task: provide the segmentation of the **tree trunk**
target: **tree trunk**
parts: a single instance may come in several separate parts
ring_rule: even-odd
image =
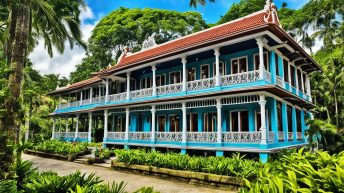
[[[14,24],[12,22],[15,22],[15,27],[13,41],[7,43],[12,50],[6,50],[11,53],[8,59],[10,63],[10,74],[8,80],[8,88],[9,94],[5,101],[4,105],[7,111],[3,117],[2,124],[2,129],[1,134],[5,134],[5,140],[2,140],[0,146],[5,148],[9,145],[13,145],[13,143],[19,143],[19,138],[16,133],[20,132],[20,101],[23,71],[24,64],[26,60],[27,50],[28,37],[29,33],[30,0],[20,0],[19,3],[12,3],[9,9],[11,13],[15,13],[17,19],[11,18],[11,22],[8,26],[12,26]],[[8,155],[5,156],[9,159],[3,161],[0,166],[3,171],[8,172],[11,170],[7,167],[15,163],[14,156],[14,151],[9,151],[5,150]]]

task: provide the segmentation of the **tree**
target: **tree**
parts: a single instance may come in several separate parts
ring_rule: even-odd
[[[2,12],[2,18],[6,18],[6,37],[2,43],[5,53],[6,62],[9,69],[7,87],[6,93],[8,93],[4,101],[4,107],[6,110],[1,117],[0,130],[0,135],[2,138],[0,141],[0,151],[8,153],[4,165],[0,165],[0,172],[8,174],[9,170],[9,164],[14,163],[14,152],[5,149],[14,142],[19,145],[19,137],[22,118],[22,90],[23,70],[26,63],[28,52],[35,46],[35,41],[39,38],[43,38],[49,54],[52,55],[52,46],[56,47],[58,51],[62,52],[64,48],[64,42],[68,40],[72,47],[75,43],[85,45],[81,40],[80,22],[79,20],[80,10],[83,5],[83,1],[77,1],[69,0],[65,1],[59,0],[55,1],[31,0],[15,0],[11,1],[0,1],[1,7],[6,7],[8,12]]]
[[[87,57],[83,59],[81,64],[77,65],[75,72],[72,72],[70,78],[72,82],[77,82],[89,78],[91,73],[106,67],[110,64],[113,64],[119,56],[124,47],[128,47],[133,52],[139,51],[141,48],[142,42],[149,36],[154,33],[156,34],[155,38],[157,45],[179,37],[207,28],[207,26],[201,15],[195,12],[186,12],[182,13],[174,11],[151,9],[135,9],[119,8],[111,13],[100,21],[94,29],[89,40]]]
[[[190,7],[192,7],[196,8],[198,4],[202,5],[202,6],[206,5],[206,0],[190,0],[190,4],[189,2]],[[209,2],[215,2],[215,0],[209,0]]]

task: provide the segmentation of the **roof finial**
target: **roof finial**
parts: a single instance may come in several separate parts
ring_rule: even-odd
[[[142,45],[142,49],[140,50],[145,50],[151,48],[151,47],[155,47],[157,45],[155,41],[155,37],[156,33],[155,32],[150,35],[152,36],[147,36],[149,37],[145,40],[144,41]]]
[[[266,3],[264,7],[264,10],[269,10],[271,6],[271,1],[270,0],[266,0]]]

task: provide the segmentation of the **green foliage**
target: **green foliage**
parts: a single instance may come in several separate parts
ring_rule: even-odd
[[[304,152],[302,149],[297,152],[293,153],[274,162],[265,164],[263,168],[259,172],[258,180],[252,181],[245,180],[247,187],[243,188],[240,192],[248,192],[252,193],[267,192],[273,193],[290,192],[303,192],[307,193],[316,192],[344,192],[344,152],[330,156],[327,152],[319,151],[314,154],[308,152]]]
[[[109,159],[111,155],[111,152],[114,152],[112,151],[110,151],[108,148],[96,148],[94,154],[96,158],[107,159]]]
[[[0,180],[0,192],[7,193],[15,193],[17,192],[16,181],[14,180]]]
[[[222,175],[235,176],[247,178],[251,179],[256,177],[261,164],[252,160],[248,160],[244,159],[244,156],[240,156],[239,154],[235,155],[230,158],[220,157],[200,157],[185,155],[174,153],[160,153],[155,151],[147,152],[143,150],[119,150],[115,150],[115,154],[117,158],[116,161],[125,163],[130,164],[135,164],[144,165],[167,168],[171,169],[192,171],[199,172],[203,172]]]
[[[156,43],[160,44],[179,37],[199,31],[208,27],[198,12],[185,12],[183,13],[174,11],[154,9],[128,9],[123,7],[114,11],[100,20],[96,27],[95,27],[89,40],[88,51],[87,57],[83,59],[82,63],[76,66],[76,71],[71,73],[70,80],[74,83],[89,78],[92,72],[95,72],[115,62],[118,57],[125,46],[129,47],[134,52],[140,50],[143,42],[147,37],[156,32]]]
[[[82,152],[87,150],[87,147],[90,145],[87,143],[72,143],[55,140],[48,140],[37,144],[31,145],[33,146],[29,148],[31,149],[31,148],[35,150],[44,152],[49,153],[53,153],[63,155],[68,155],[77,153]]]

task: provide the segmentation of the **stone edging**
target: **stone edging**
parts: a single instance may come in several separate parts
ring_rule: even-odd
[[[128,164],[121,162],[111,161],[111,167],[115,169],[145,174],[154,175],[158,177],[166,178],[170,179],[172,178],[178,181],[184,181],[195,184],[199,184],[211,186],[219,187],[223,189],[231,189],[231,190],[240,188],[240,187],[244,186],[244,182],[241,178],[237,177],[227,176],[207,173],[177,170],[170,169],[164,168],[160,168],[152,166],[140,165],[136,165]]]
[[[85,155],[87,153],[85,152],[80,152],[75,154],[65,155],[49,153],[44,152],[40,151],[33,150],[27,149],[26,150],[25,148],[24,153],[34,155],[41,156],[39,157],[54,158],[59,160],[63,160],[74,161],[77,156]]]

